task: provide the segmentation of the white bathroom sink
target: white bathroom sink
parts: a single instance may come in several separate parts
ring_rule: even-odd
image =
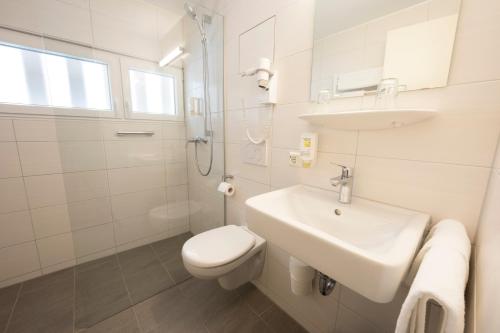
[[[250,229],[270,242],[275,244],[290,254],[362,295],[376,302],[385,303],[391,301],[404,277],[420,244],[430,219],[428,215],[353,197],[351,205],[337,203],[338,193],[299,185],[252,197],[246,201],[247,211],[247,222]]]

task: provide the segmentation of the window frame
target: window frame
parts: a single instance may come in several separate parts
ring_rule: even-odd
[[[0,39],[0,45],[17,48],[23,50],[58,56],[71,59],[85,61],[105,65],[107,69],[107,73],[109,94],[111,108],[108,110],[93,109],[76,107],[60,107],[51,105],[19,104],[0,102],[0,114],[9,115],[35,115],[58,116],[82,117],[103,118],[116,118],[120,115],[117,106],[116,97],[113,82],[113,68],[112,64],[102,57],[96,57],[93,51],[93,58],[39,48],[32,47],[4,41]],[[90,52],[94,50],[89,48]]]
[[[181,68],[171,67],[160,68],[156,63],[141,60],[122,57],[121,60],[122,84],[125,115],[127,119],[158,120],[163,120],[179,122],[184,122],[184,105],[183,82],[183,72]],[[151,74],[173,77],[175,82],[174,88],[176,115],[158,114],[153,114],[141,112],[133,112],[132,107],[132,102],[129,70],[133,70]]]

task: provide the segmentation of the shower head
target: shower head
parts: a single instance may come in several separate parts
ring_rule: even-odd
[[[196,19],[197,15],[196,10],[191,4],[187,3],[185,3],[184,8],[186,12],[192,19]]]
[[[211,23],[211,17],[207,15],[203,15],[201,18],[198,16],[196,8],[192,5],[188,3],[184,3],[184,8],[187,14],[190,18],[196,22],[202,38],[202,41],[206,41],[206,34],[205,23]]]

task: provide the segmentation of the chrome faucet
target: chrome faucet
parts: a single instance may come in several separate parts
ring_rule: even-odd
[[[205,138],[199,137],[195,137],[187,140],[185,146],[187,147],[191,143],[196,143],[194,144],[202,143],[207,144],[208,142],[209,141]]]
[[[352,169],[348,167],[341,165],[331,163],[334,165],[338,166],[342,168],[342,172],[340,176],[332,178],[330,180],[331,185],[335,187],[339,186],[339,197],[338,201],[343,204],[350,204],[352,195]]]

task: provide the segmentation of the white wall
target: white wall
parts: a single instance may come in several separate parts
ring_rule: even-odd
[[[179,155],[172,155],[171,146],[183,146],[185,136],[183,123],[109,120],[57,119],[25,117],[2,117],[0,123],[2,137],[0,141],[0,256],[0,287],[64,268],[185,232],[189,229],[187,212],[175,211],[178,202],[187,200],[187,180],[184,151]],[[150,138],[121,138],[114,135],[117,130],[153,130],[156,134]]]
[[[0,26],[9,26],[50,37],[41,37],[0,28],[0,41],[59,52],[79,57],[104,59],[109,65],[116,114],[116,118],[78,118],[0,114],[0,288],[30,278],[188,231],[189,226],[184,122],[130,120],[125,117],[122,88],[121,61],[129,59],[125,54],[154,61],[145,63],[153,67],[160,56],[160,38],[167,32],[163,30],[170,22],[163,9],[138,0],[116,1],[62,1],[56,0],[0,2]],[[153,137],[117,137],[116,131],[154,131]]]
[[[426,122],[398,129],[372,132],[346,132],[314,127],[298,119],[297,114],[308,112],[313,38],[314,0],[211,1],[225,17],[225,64],[226,154],[227,173],[236,175],[237,195],[227,200],[227,223],[245,224],[244,202],[248,197],[274,189],[301,183],[332,190],[327,180],[338,172],[330,166],[329,161],[351,165],[354,169],[354,195],[395,205],[430,213],[434,222],[447,217],[462,220],[473,240],[481,211],[500,130],[500,75],[500,45],[497,37],[500,32],[500,3],[495,0],[463,0],[449,84],[446,88],[403,93],[400,98],[401,105],[440,109],[440,115]],[[267,168],[242,163],[240,152],[245,140],[242,134],[242,113],[239,99],[247,90],[238,75],[238,45],[239,35],[272,16],[276,16],[276,28],[275,57],[280,74],[279,89],[279,103],[273,112],[271,165]],[[262,289],[310,330],[321,332],[333,331],[350,332],[390,332],[393,328],[405,290],[390,305],[376,305],[341,286],[333,296],[326,298],[317,295],[299,298],[289,292],[288,281],[287,254],[270,244],[265,271],[258,283]],[[298,149],[300,132],[314,131],[319,133],[320,149],[318,165],[309,171],[290,168],[287,163],[288,151]],[[374,105],[371,97],[338,100],[332,103],[332,109],[339,110]]]
[[[471,318],[471,326],[475,329],[474,332],[496,332],[500,331],[500,319],[497,314],[497,310],[500,306],[500,289],[497,282],[500,281],[500,263],[498,259],[498,254],[500,250],[500,144],[493,170],[492,170],[489,188],[478,230],[478,234],[476,242],[475,274],[474,293],[475,306],[474,317]]]

